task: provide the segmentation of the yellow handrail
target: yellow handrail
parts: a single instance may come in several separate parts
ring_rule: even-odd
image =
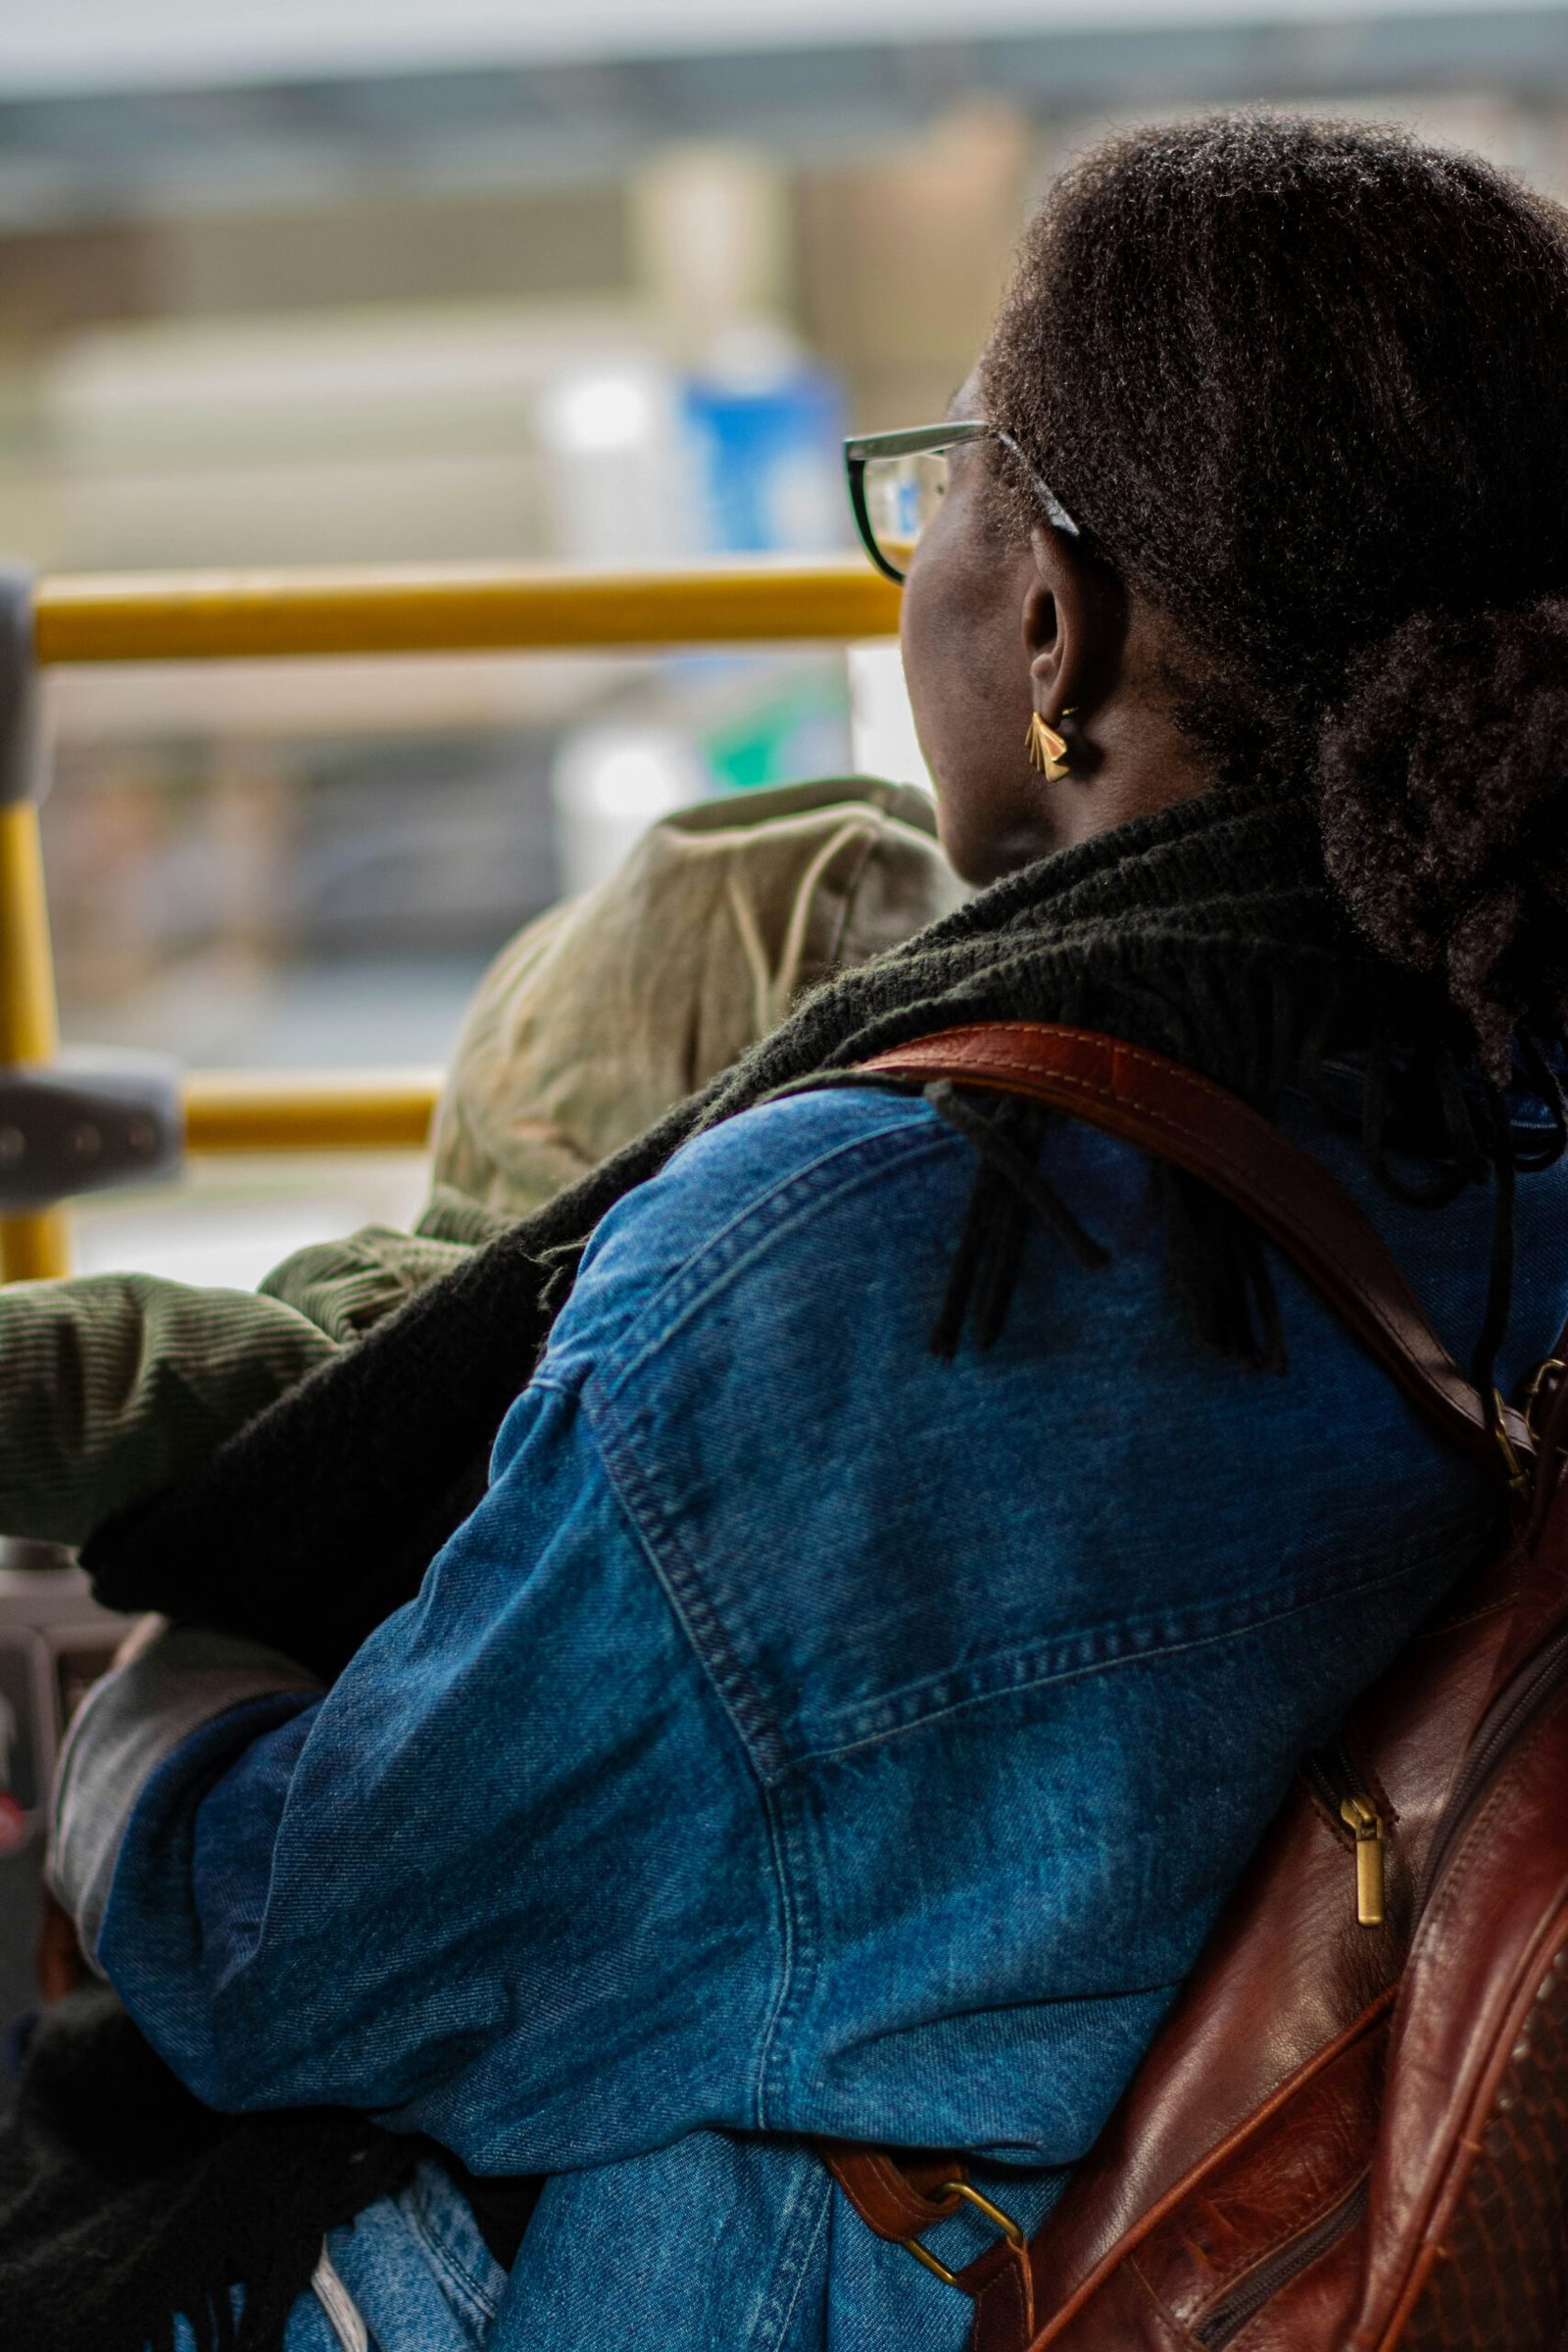
[[[37,808],[33,802],[0,805],[0,1064],[52,1061],[58,1046],[55,989]],[[64,1211],[47,1207],[0,1218],[0,1280],[28,1280],[64,1271],[70,1248]]]
[[[64,576],[38,580],[32,597],[33,648],[41,665],[440,653],[638,648],[835,640],[889,634],[898,628],[899,591],[860,562],[765,562],[604,574],[503,564]],[[185,1083],[187,1144],[192,1152],[417,1148],[425,1142],[435,1096],[435,1072],[196,1075]],[[35,804],[0,807],[0,1062],[49,1062],[56,1052],[55,998]],[[0,1217],[0,1281],[65,1272],[69,1262],[65,1218],[57,1209]]]
[[[480,651],[610,648],[838,639],[886,634],[898,628],[899,590],[861,564],[832,562],[603,574],[504,565],[160,573],[42,578],[34,591],[35,642],[39,662],[57,664]]]
[[[397,1150],[423,1148],[443,1076],[439,1068],[384,1069],[373,1071],[191,1072],[183,1082],[186,1148],[194,1153]]]

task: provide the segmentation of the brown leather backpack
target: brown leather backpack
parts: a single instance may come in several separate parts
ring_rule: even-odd
[[[1001,1089],[1065,1109],[1183,1166],[1242,1207],[1297,1265],[1412,1401],[1511,1488],[1508,1531],[1441,1618],[1357,1704],[1332,1750],[1309,1760],[1105,2132],[1032,2243],[967,2181],[960,2159],[822,2143],[822,2153],[863,2219],[974,2298],[974,2352],[1559,2352],[1568,2341],[1568,1378],[1559,1353],[1537,1377],[1526,1410],[1487,1406],[1447,1355],[1374,1229],[1315,1161],[1235,1098],[1162,1057],[1085,1032],[1013,1022],[942,1033],[866,1065],[885,1075]],[[968,2201],[1000,2226],[997,2244],[961,2274],[949,2274],[918,2244],[921,2233]]]

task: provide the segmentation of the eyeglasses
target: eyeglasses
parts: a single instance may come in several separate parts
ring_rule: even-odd
[[[874,565],[896,584],[905,582],[915,545],[940,507],[947,490],[951,452],[989,437],[1000,441],[1014,457],[1034,489],[1052,525],[1069,536],[1081,537],[1080,527],[1031,466],[1014,440],[1004,429],[984,420],[963,420],[856,437],[844,443],[850,499],[862,542]]]

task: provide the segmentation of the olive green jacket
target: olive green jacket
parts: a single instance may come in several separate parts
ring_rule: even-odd
[[[483,979],[462,1029],[434,1129],[431,1194],[411,1234],[375,1226],[294,1252],[255,1292],[193,1288],[146,1274],[103,1275],[0,1288],[0,1534],[77,1544],[116,1511],[169,1484],[290,1386],[516,1218],[544,1202],[730,1063],[785,1015],[804,989],[903,940],[956,905],[961,893],[935,843],[929,800],[908,788],[848,778],[706,803],[656,824],[612,877],[519,931]]]

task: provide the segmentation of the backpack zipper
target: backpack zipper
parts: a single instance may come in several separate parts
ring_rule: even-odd
[[[1568,1657],[1568,1626],[1563,1626],[1494,1702],[1476,1733],[1447,1800],[1422,1873],[1415,1905],[1417,1919],[1425,1908],[1440,1877],[1460,1839],[1475,1802],[1503,1753],[1522,1735],[1535,1711],[1550,1693]]]
[[[1303,1772],[1330,1812],[1349,1830],[1354,1840],[1356,1919],[1361,1926],[1375,1928],[1385,1924],[1386,1861],[1385,1825],[1362,1774],[1342,1737],[1306,1760]]]
[[[1477,1800],[1506,1750],[1520,1736],[1556,1684],[1568,1658],[1568,1628],[1565,1624],[1516,1677],[1489,1710],[1465,1757],[1425,1864],[1414,1908],[1418,1918],[1461,1838]],[[1281,2289],[1347,2235],[1366,2212],[1370,2184],[1364,2177],[1340,2203],[1252,2271],[1191,2330],[1206,2352],[1220,2352]],[[1350,1830],[1355,1839],[1357,1920],[1364,1926],[1383,1924],[1385,1827],[1360,1771],[1342,1738],[1307,1759],[1303,1772],[1329,1810]]]
[[[1215,2352],[1233,2339],[1278,2291],[1338,2243],[1362,2218],[1368,2203],[1368,2181],[1364,2176],[1345,2197],[1309,2228],[1262,2262],[1206,2314],[1191,2332],[1207,2352]]]

